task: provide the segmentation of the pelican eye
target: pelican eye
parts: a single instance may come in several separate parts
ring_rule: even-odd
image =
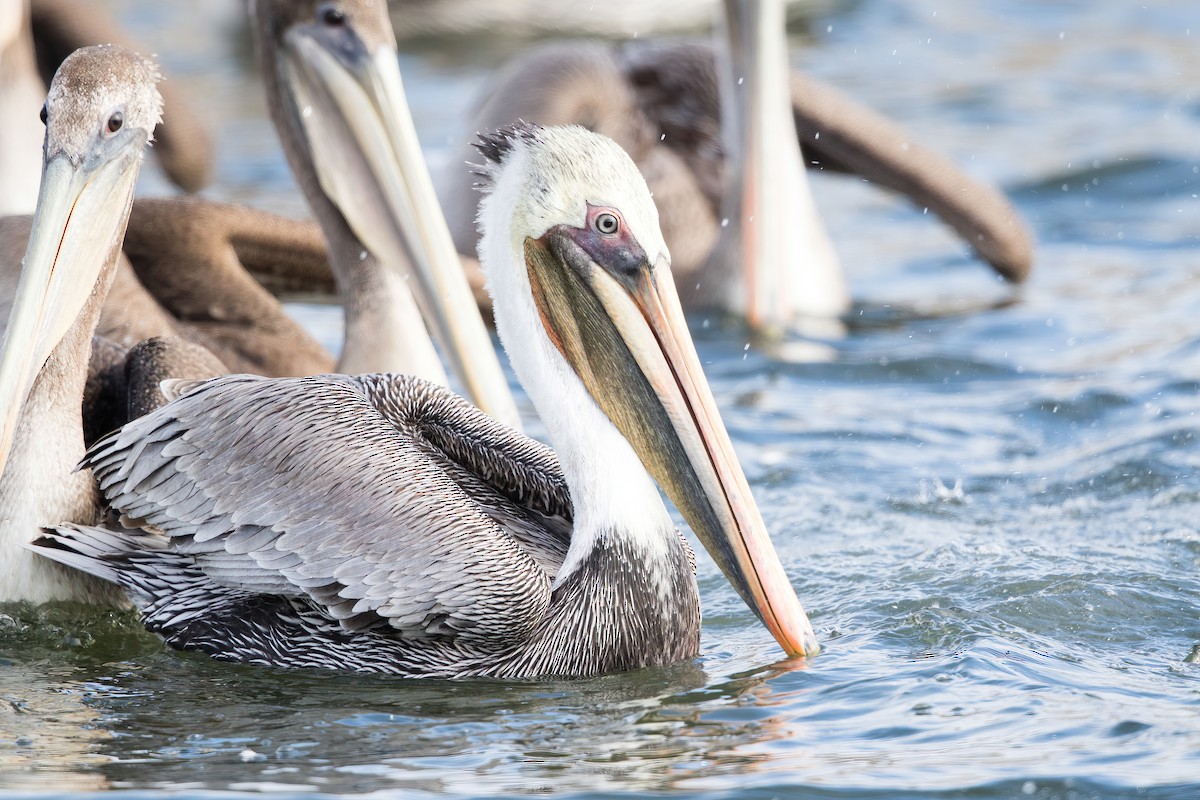
[[[120,110],[112,113],[108,119],[106,126],[108,133],[115,133],[122,128],[124,121],[124,115]]]
[[[619,229],[619,220],[614,214],[605,212],[598,215],[593,223],[596,231],[604,235],[614,235]]]
[[[42,105],[39,115],[41,121],[43,125],[46,125],[48,121],[48,110],[46,104]]]
[[[318,12],[318,17],[323,23],[330,27],[342,27],[345,23],[345,12],[340,8],[333,5],[324,5]]]

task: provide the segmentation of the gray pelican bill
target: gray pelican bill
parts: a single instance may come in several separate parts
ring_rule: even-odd
[[[617,45],[577,42],[539,46],[509,65],[483,93],[468,130],[493,129],[520,119],[546,124],[578,123],[612,137],[630,153],[647,179],[661,213],[664,234],[672,252],[681,298],[686,308],[719,308],[746,315],[768,327],[794,316],[827,316],[843,310],[847,301],[840,268],[814,209],[801,166],[857,174],[872,184],[896,191],[937,215],[1004,278],[1017,283],[1028,275],[1032,259],[1031,238],[1018,213],[998,189],[971,178],[943,156],[923,147],[898,125],[825,85],[787,69],[782,26],[774,3],[726,2],[727,23],[716,50],[733,52],[716,56],[710,43],[638,41]],[[474,222],[478,200],[469,176],[449,171],[438,185],[459,252],[472,252],[479,235]],[[454,164],[471,158],[466,140]],[[804,146],[804,161],[796,150],[797,139]]]
[[[99,496],[90,473],[74,471],[84,452],[81,405],[94,328],[113,275],[142,157],[162,110],[154,64],[120,47],[105,46],[82,49],[63,62],[51,85],[44,107],[46,121],[41,190],[16,289],[0,296],[11,299],[0,360],[0,600],[110,600],[120,596],[101,583],[48,565],[21,548],[44,525],[61,519],[87,523],[97,521]]]
[[[232,376],[181,388],[183,396],[95,444],[85,460],[114,509],[162,536],[82,526],[62,526],[34,542],[36,552],[125,587],[150,628],[176,648],[204,651],[219,659],[291,667],[324,667],[430,677],[580,676],[669,663],[697,655],[701,611],[692,553],[663,506],[658,486],[670,497],[732,584],[791,657],[816,653],[814,633],[773,548],[704,377],[680,308],[654,203],[635,165],[613,141],[583,129],[524,126],[482,139],[492,185],[482,204],[480,255],[494,299],[496,325],[515,369],[547,425],[554,452],[492,420],[445,389],[409,376],[375,375],[277,379]]]
[[[393,33],[384,0],[258,0],[253,6],[255,35],[261,55],[269,108],[290,165],[328,241],[331,263],[345,309],[345,344],[338,371],[396,370],[446,384],[446,375],[426,329],[427,323],[470,397],[486,412],[513,425],[520,423],[517,410],[455,250],[421,152],[401,82]]]
[[[40,176],[40,150],[44,131],[36,116],[55,70],[69,54],[80,47],[104,43],[119,44],[133,50],[143,49],[131,43],[94,3],[80,0],[5,0],[0,6],[0,119],[6,120],[3,144],[0,148],[0,215],[31,213],[36,203]],[[155,155],[169,178],[184,191],[198,191],[211,180],[214,160],[212,142],[202,118],[169,82],[162,89],[168,124],[159,127]]]

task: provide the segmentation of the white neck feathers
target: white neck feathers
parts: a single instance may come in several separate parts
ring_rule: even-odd
[[[572,543],[557,581],[572,573],[601,536],[621,536],[651,549],[666,548],[674,535],[673,526],[654,483],[631,446],[600,409],[546,333],[533,300],[524,254],[524,237],[518,224],[523,202],[526,152],[516,151],[496,177],[497,183],[481,203],[480,215],[482,234],[478,250],[493,302],[497,330],[517,376],[536,407],[562,465],[571,494],[575,515]]]

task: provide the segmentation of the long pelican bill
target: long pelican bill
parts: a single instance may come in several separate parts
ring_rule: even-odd
[[[611,264],[600,265],[577,240],[582,230],[560,225],[525,243],[525,256],[532,294],[547,333],[610,420],[628,440],[654,478],[678,508],[740,595],[790,656],[814,655],[818,650],[815,634],[773,547],[718,412],[692,343],[666,260],[652,266],[639,248],[625,251]]]
[[[809,186],[807,172],[798,142],[791,101],[784,4],[779,0],[764,2],[726,2],[723,18],[733,63],[725,69],[723,135],[735,143],[730,156],[739,163],[732,173],[740,177],[735,225],[740,229],[744,311],[749,325],[756,330],[776,333],[796,329],[822,334],[834,333],[840,326],[828,323],[849,308],[849,297],[840,263]]]
[[[311,24],[291,28],[284,38],[282,81],[291,94],[323,192],[338,206],[357,237],[386,265],[411,265],[416,276],[409,283],[428,325],[472,398],[485,411],[508,424],[519,424],[519,415],[462,268],[422,154],[401,81],[395,48],[384,43],[375,47],[373,54],[348,26],[334,33]]]
[[[72,326],[91,293],[97,276],[113,248],[120,247],[121,237],[112,235],[120,220],[127,219],[138,172],[136,167],[147,139],[146,133],[128,131],[115,156],[97,154],[75,166],[66,154],[49,158],[44,165],[38,202],[18,284],[0,352],[0,471],[6,463],[24,401],[46,359]],[[94,265],[90,272],[74,265]]]

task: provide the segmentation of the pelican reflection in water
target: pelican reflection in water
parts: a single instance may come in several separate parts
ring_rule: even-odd
[[[580,128],[521,126],[482,139],[490,186],[482,204],[480,257],[494,301],[496,325],[514,368],[545,423],[556,452],[499,424],[443,388],[411,377],[383,374],[286,379],[234,376],[183,387],[182,397],[99,442],[84,459],[116,512],[152,532],[64,526],[36,541],[36,552],[125,587],[148,626],[176,648],[204,651],[219,659],[277,666],[324,667],[430,677],[584,675],[672,663],[698,654],[700,607],[693,555],[663,506],[658,487],[668,494],[732,584],[791,656],[816,653],[815,636],[770,541],[715,405],[684,322],[653,200],[633,162],[613,141]]]

